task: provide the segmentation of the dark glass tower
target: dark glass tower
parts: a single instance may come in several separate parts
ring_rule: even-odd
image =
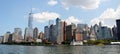
[[[117,37],[119,41],[120,39],[120,19],[118,19],[117,21],[116,19],[117,31]]]
[[[33,39],[38,38],[38,29],[39,28],[35,27],[33,33],[33,38],[35,38]]]

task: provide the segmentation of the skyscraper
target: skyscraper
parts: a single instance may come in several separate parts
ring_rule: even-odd
[[[117,31],[117,37],[119,41],[120,39],[120,19],[118,19],[117,21],[116,19]]]
[[[11,34],[9,31],[5,33],[3,37],[3,43],[8,42],[9,35]]]
[[[26,27],[28,28],[25,28],[25,32],[24,37],[25,41],[30,41],[32,38],[30,34],[30,28]]]
[[[19,42],[23,39],[22,36],[22,29],[20,28],[14,28],[14,33],[12,33],[11,37],[12,35],[12,41]]]
[[[33,15],[32,10],[29,14],[28,25],[28,26],[25,30],[25,32],[24,37],[25,41],[31,41],[33,36],[33,25],[32,27],[33,21]]]
[[[104,31],[104,27],[102,28],[102,24],[103,23],[99,22],[98,29],[98,35],[97,39],[99,40],[104,39],[103,34],[104,32],[102,32],[102,29]],[[105,27],[105,29],[106,29],[106,28]]]
[[[66,28],[67,24],[64,20],[63,32],[63,40],[66,41]]]
[[[101,33],[102,31],[101,36],[102,34],[101,39],[111,39],[112,37],[111,29],[106,26],[102,26],[101,29]]]
[[[58,18],[56,20],[56,36],[60,35],[59,34],[59,28],[60,30],[59,26],[60,28],[60,23],[58,23],[62,20]]]
[[[107,39],[111,39],[112,37],[112,33],[111,29],[106,26],[102,26],[102,23],[100,21],[98,26],[96,23],[93,27],[94,29],[94,31],[98,40]]]
[[[57,39],[57,43],[61,44],[61,41],[62,43],[64,39],[63,38],[64,33],[62,32],[64,32],[63,27],[64,29],[64,22],[60,21],[59,23],[58,32],[57,30],[58,34]]]
[[[14,28],[14,33],[18,34],[18,35],[22,36],[22,29],[20,28]]]
[[[49,26],[45,26],[44,29],[44,34],[45,34],[44,38],[47,39],[49,38]]]
[[[38,29],[39,28],[35,27],[33,33],[33,38],[38,38]]]
[[[117,40],[117,27],[115,25],[112,29],[113,37],[114,40]]]
[[[66,41],[70,41],[69,42],[73,41],[73,40],[75,36],[76,25],[72,23],[71,25],[67,25],[66,28]]]
[[[31,13],[33,12],[29,13],[28,25],[29,28],[32,28],[33,18],[33,13]]]
[[[5,36],[0,36],[0,43],[4,42],[3,41],[3,37]]]
[[[89,28],[87,24],[77,24],[78,29],[79,27],[80,32],[82,32],[82,39],[84,40],[88,40],[89,32]]]
[[[77,26],[75,30],[75,34],[74,39],[76,41],[82,41],[83,39],[82,32],[83,32],[81,28],[78,26]]]
[[[38,39],[44,39],[44,33],[42,32],[40,32],[38,36]]]
[[[49,34],[49,41],[52,42],[53,42],[54,30],[53,31],[54,25],[52,25],[54,24],[50,25]]]
[[[60,24],[61,20],[62,19],[57,18],[56,21],[56,30],[55,28],[56,32],[55,32],[57,39],[57,44],[59,42],[60,44],[60,38],[59,40],[60,36],[60,32],[61,26],[60,27],[61,23]]]
[[[8,42],[12,42],[13,40],[13,38],[12,40],[13,36],[14,35],[10,34],[8,40]]]
[[[31,13],[29,13],[28,25],[29,31],[27,32],[30,32],[30,36],[33,37],[33,25],[32,27],[33,23],[33,14],[31,10]]]
[[[97,39],[99,39],[99,27],[96,23],[93,27],[95,34]]]
[[[91,25],[90,31],[89,34],[90,32],[89,37],[90,35],[90,40],[97,40],[96,34],[94,29]]]

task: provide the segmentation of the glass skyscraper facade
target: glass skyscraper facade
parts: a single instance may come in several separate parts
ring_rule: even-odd
[[[43,38],[48,39],[49,37],[49,26],[45,26],[44,29],[44,31],[45,37]]]
[[[117,39],[120,40],[120,19],[118,19],[117,21],[116,19],[117,31]]]
[[[31,13],[33,12],[29,13],[28,24],[28,26],[25,30],[24,38],[26,41],[30,41],[33,37],[33,13]]]
[[[14,33],[18,35],[18,36],[22,36],[22,29],[20,28],[14,28]]]
[[[38,29],[39,28],[35,27],[33,33],[33,38],[35,38],[33,39],[38,38]]]
[[[29,32],[31,37],[33,37],[33,13],[31,13],[33,12],[29,13],[28,25],[29,31],[27,32]]]

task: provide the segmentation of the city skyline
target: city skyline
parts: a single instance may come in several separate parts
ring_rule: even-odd
[[[0,35],[5,35],[3,34],[7,32],[8,31],[13,32],[15,27],[16,29],[17,27],[22,28],[22,31],[24,31],[27,26],[28,22],[29,14],[31,10],[29,9],[32,9],[34,15],[33,16],[33,28],[38,27],[39,31],[44,31],[44,26],[48,25],[49,23],[48,19],[49,20],[55,20],[58,16],[61,19],[65,20],[69,25],[70,22],[77,23],[84,23],[89,25],[89,26],[95,23],[98,23],[100,21],[104,24],[102,25],[106,25],[110,27],[111,27],[115,25],[115,20],[120,18],[120,7],[119,0],[101,0],[103,1],[99,0],[92,0],[94,1],[88,0],[88,4],[90,5],[85,5],[86,1],[82,0],[79,1],[80,0],[75,0],[74,2],[71,0],[68,3],[68,0],[63,1],[63,0],[62,1],[58,0],[45,0],[37,1],[39,0],[33,1],[34,0],[28,1],[29,0],[24,1],[24,0],[19,1],[13,0],[15,1],[1,1],[0,4],[1,2],[0,8],[1,6],[1,10],[0,13],[1,11],[0,30],[1,30]],[[83,1],[83,3],[79,4],[79,2],[80,2]],[[92,4],[89,2],[93,2],[93,4]],[[78,2],[77,4],[76,1],[78,1]]]
[[[99,24],[95,24],[95,25],[90,27],[86,24],[77,24],[77,25],[73,23],[72,23],[69,25],[68,26],[66,22],[61,20],[61,19],[58,18],[54,21],[56,21],[55,25],[54,23],[46,26],[44,26],[44,33],[42,32],[39,33],[39,31],[37,27],[36,26],[32,32],[28,25],[27,29],[26,27],[24,33],[24,38],[22,38],[22,33],[21,28],[15,28],[13,33],[9,32],[7,32],[3,35],[5,36],[0,37],[2,38],[2,42],[23,42],[25,41],[30,42],[32,41],[39,42],[43,41],[41,42],[48,42],[60,44],[67,41],[68,42],[74,41],[78,42],[81,41],[85,42],[83,41],[94,40],[92,41],[99,40],[119,40],[119,30],[120,20],[115,21],[118,23],[116,23],[118,27],[119,28],[115,27],[114,26],[111,30],[109,27],[105,26],[104,27],[100,21]],[[27,21],[31,23],[31,21],[28,21],[31,19],[27,19],[29,20]],[[28,24],[29,26],[29,23]],[[115,32],[116,31],[118,32]],[[32,34],[34,35],[31,35]]]

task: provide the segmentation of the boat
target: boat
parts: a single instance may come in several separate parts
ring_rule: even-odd
[[[81,41],[77,41],[73,40],[70,44],[71,45],[75,45],[73,46],[78,45],[83,45],[83,42]]]
[[[120,45],[120,42],[112,42],[109,44],[116,45]]]

